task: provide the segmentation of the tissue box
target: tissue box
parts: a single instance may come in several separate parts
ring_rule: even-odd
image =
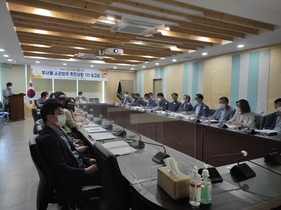
[[[174,199],[178,199],[186,197],[190,196],[189,195],[189,177],[181,173],[182,176],[177,176],[170,172],[167,168],[168,167],[161,167],[159,168],[158,169],[157,180],[157,184],[165,191]]]

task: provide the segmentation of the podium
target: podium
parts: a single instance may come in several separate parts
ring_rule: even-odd
[[[24,98],[25,94],[21,93],[19,94],[14,94],[9,96],[10,109],[9,110],[10,116],[10,120],[15,121],[24,120]]]

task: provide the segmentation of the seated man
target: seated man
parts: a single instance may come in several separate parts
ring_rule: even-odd
[[[229,99],[226,97],[221,97],[219,100],[219,109],[215,111],[215,113],[210,117],[208,117],[208,119],[220,121],[218,122],[226,122],[232,118],[235,112],[235,109],[228,105],[229,103]],[[202,117],[202,119],[207,119],[206,117]]]
[[[162,93],[158,93],[157,95],[157,99],[159,103],[158,106],[153,108],[153,110],[159,110],[164,111],[168,110],[169,106],[169,101],[165,99],[164,94]]]
[[[193,107],[191,103],[190,102],[190,96],[188,95],[184,95],[182,101],[182,103],[177,111],[178,112],[182,114],[187,114],[188,111],[192,111]]]
[[[131,103],[130,96],[128,92],[124,92],[124,94],[122,100],[122,104],[125,105],[129,103]]]
[[[143,106],[150,107],[155,107],[156,105],[155,100],[151,97],[150,97],[149,93],[145,93],[147,94],[144,94],[144,101],[142,103]]]
[[[47,99],[49,95],[48,94],[45,90],[44,92],[41,92],[41,99],[40,97],[37,101],[37,105],[36,103],[37,108],[39,108],[40,109],[43,105],[44,103]]]
[[[276,112],[272,113],[268,115],[266,115],[265,123],[264,128],[267,129],[275,130],[281,133],[281,98],[279,98],[274,101],[274,107],[276,108]]]
[[[169,102],[169,106],[168,110],[172,112],[176,112],[180,106],[182,104],[177,100],[178,98],[178,94],[176,93],[172,93],[172,100],[173,100],[170,104]]]
[[[202,117],[202,116],[207,117],[208,117],[209,111],[209,107],[205,104],[203,102],[203,98],[204,98],[202,94],[198,93],[198,95],[197,93],[194,100],[198,103],[193,107],[193,108],[192,112],[193,111],[196,113],[192,116],[195,117],[198,119]]]
[[[71,194],[71,196],[78,196],[81,191],[82,186],[85,185],[97,184],[100,183],[99,177],[97,174],[98,169],[96,164],[94,164],[94,159],[87,162],[81,157],[71,141],[65,132],[60,128],[65,124],[66,118],[62,109],[62,104],[56,99],[50,99],[45,101],[45,102],[41,109],[41,114],[44,124],[44,126],[37,139],[37,143],[40,151],[43,157],[54,174],[55,188],[58,193]]]

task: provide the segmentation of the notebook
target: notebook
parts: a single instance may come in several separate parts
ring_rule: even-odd
[[[121,155],[130,154],[136,152],[137,150],[129,146],[129,144],[123,141],[115,141],[113,142],[107,142],[103,144],[103,146],[113,153],[115,155]]]

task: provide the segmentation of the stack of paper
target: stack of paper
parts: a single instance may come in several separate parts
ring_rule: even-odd
[[[89,137],[90,136],[96,141],[108,140],[112,139],[116,139],[116,136],[115,136],[108,132],[102,132],[100,133],[89,133]]]
[[[105,131],[107,130],[101,127],[88,127],[90,128],[85,128],[85,130],[89,133],[106,132]]]
[[[108,142],[103,144],[103,146],[113,153],[115,155],[123,155],[133,153],[137,151],[137,150],[129,146],[129,144],[123,141],[115,141],[113,142]]]
[[[261,130],[257,129],[254,131],[261,134],[265,134],[266,136],[277,135],[278,133],[278,131],[274,130],[267,129],[263,129]]]

